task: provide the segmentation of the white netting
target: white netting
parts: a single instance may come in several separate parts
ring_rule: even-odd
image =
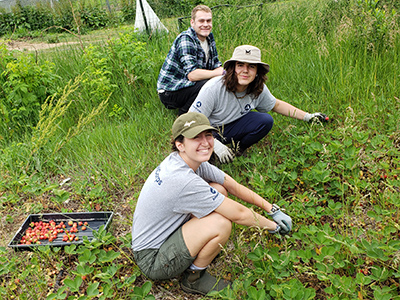
[[[147,2],[146,0],[136,0],[136,11],[135,26],[134,24],[135,30],[141,31],[145,31],[146,29],[146,25],[145,21],[146,18],[147,25],[149,30],[164,30],[168,32],[167,28],[164,26],[158,17]],[[142,7],[143,5],[144,15],[145,13],[145,20],[143,14]]]

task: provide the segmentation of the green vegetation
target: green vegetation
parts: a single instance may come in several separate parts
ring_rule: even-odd
[[[212,297],[224,299],[400,299],[400,127],[400,72],[400,20],[398,1],[356,0],[299,1],[266,2],[261,6],[243,8],[227,7],[214,9],[214,31],[221,61],[229,59],[235,47],[241,44],[252,44],[262,49],[264,59],[271,67],[267,84],[274,95],[310,112],[320,111],[328,114],[332,121],[326,125],[305,123],[274,114],[275,126],[269,135],[250,150],[247,156],[236,159],[233,164],[220,167],[270,201],[284,207],[295,223],[292,234],[284,237],[270,236],[254,228],[249,230],[235,224],[231,239],[211,269],[234,282],[233,289]],[[176,280],[161,282],[147,281],[135,265],[129,246],[131,221],[137,197],[147,176],[169,152],[170,129],[176,114],[164,108],[156,95],[156,79],[163,60],[178,32],[175,18],[163,21],[170,30],[169,34],[153,33],[151,37],[135,34],[130,26],[108,29],[107,38],[88,44],[85,36],[80,36],[77,44],[34,53],[9,51],[3,43],[0,48],[0,210],[2,217],[0,236],[0,296],[5,299],[123,299],[184,298]],[[44,247],[36,252],[23,253],[10,251],[6,246],[27,214],[71,211],[115,211],[115,216],[109,233],[99,230],[96,239],[81,246],[52,249]]]

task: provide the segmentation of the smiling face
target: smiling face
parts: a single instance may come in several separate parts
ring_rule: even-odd
[[[236,61],[235,64],[235,71],[237,78],[236,92],[241,92],[245,91],[248,85],[256,78],[257,72],[257,64],[251,64],[243,62]]]
[[[213,152],[214,142],[214,138],[212,132],[209,130],[202,132],[193,138],[184,138],[182,142],[176,141],[175,143],[180,155],[183,159],[193,170],[197,170],[201,163],[209,160]]]
[[[195,31],[199,39],[199,40],[204,41],[208,36],[211,32],[212,28],[212,13],[203,11],[202,12],[201,10],[196,12],[196,17],[193,19],[191,19],[191,26]]]

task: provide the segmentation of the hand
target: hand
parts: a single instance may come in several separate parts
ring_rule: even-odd
[[[214,152],[217,156],[221,163],[228,163],[232,162],[235,156],[233,150],[228,147],[220,142],[220,141],[214,138]]]
[[[307,122],[311,122],[315,120],[319,120],[321,122],[327,122],[329,121],[329,117],[326,115],[322,113],[317,112],[312,114],[306,113],[306,114],[303,119],[303,120]]]
[[[273,213],[268,213],[273,219],[280,227],[279,233],[283,235],[287,234],[291,231],[292,227],[292,222],[291,217],[284,213],[279,209]]]
[[[281,228],[277,223],[276,225],[276,229],[274,230],[269,230],[267,231],[271,234],[275,234],[280,232],[279,231],[281,230]]]

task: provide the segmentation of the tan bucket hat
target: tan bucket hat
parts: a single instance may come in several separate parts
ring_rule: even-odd
[[[243,45],[236,47],[231,58],[231,59],[228,60],[224,62],[224,69],[226,66],[226,64],[235,61],[262,65],[269,73],[269,65],[261,61],[261,53],[260,49],[254,46],[248,45]]]

